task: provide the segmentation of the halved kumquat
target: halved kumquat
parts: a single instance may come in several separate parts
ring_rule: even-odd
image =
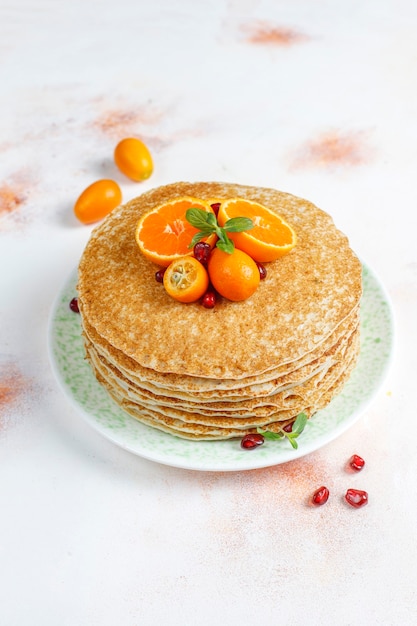
[[[193,254],[193,249],[189,247],[194,235],[199,231],[186,220],[186,211],[190,208],[198,208],[213,214],[213,210],[207,202],[193,197],[184,196],[158,206],[141,217],[137,225],[135,237],[140,250],[148,259],[161,266],[166,267],[175,260]],[[217,235],[211,235],[202,240],[213,246],[217,239]]]
[[[280,217],[277,213],[258,203],[241,198],[231,198],[222,202],[218,214],[218,224],[223,227],[227,220],[236,217],[248,217],[253,221],[254,227],[248,231],[234,233],[230,231],[228,235],[237,248],[245,252],[255,260],[262,263],[275,260],[291,251],[296,243],[296,234],[291,226]]]
[[[191,255],[178,260],[174,261],[169,265],[164,273],[163,282],[165,289],[170,296],[176,300],[183,303],[189,303],[194,302],[204,295],[207,290],[209,283],[208,273],[201,263]]]

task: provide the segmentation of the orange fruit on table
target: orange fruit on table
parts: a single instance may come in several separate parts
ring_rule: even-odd
[[[178,301],[184,303],[196,302],[207,290],[209,283],[208,273],[202,264],[192,256],[187,256],[172,262],[167,268],[164,273],[163,282],[165,289],[169,295]]]
[[[158,206],[141,217],[137,225],[135,237],[140,250],[148,259],[161,266],[166,267],[173,261],[193,253],[193,250],[189,246],[194,235],[199,231],[186,220],[186,211],[192,207],[199,208],[211,213],[214,212],[207,202],[188,196],[184,196]],[[213,246],[217,238],[214,234],[202,240]]]
[[[256,202],[239,198],[232,198],[222,202],[218,215],[218,224],[223,227],[227,220],[236,217],[247,217],[253,220],[254,227],[246,232],[228,232],[228,236],[232,239],[236,247],[250,255],[254,260],[262,263],[272,261],[290,252],[296,243],[296,234],[290,225],[286,222],[275,212]]]
[[[93,183],[84,190],[78,198],[74,206],[74,212],[77,218],[84,224],[90,224],[102,219],[121,203],[122,199],[122,193],[120,187],[115,181],[107,179],[102,179]]]
[[[136,138],[125,138],[118,143],[114,151],[114,159],[116,164],[120,171],[128,177],[137,182],[142,181],[150,177],[153,171],[153,162],[152,157],[146,145],[140,140]]]
[[[208,264],[208,271],[211,282],[216,291],[226,298],[233,301],[241,301],[250,297],[256,290],[260,282],[260,275],[258,267],[253,259],[243,251],[236,248],[232,254],[229,254],[216,247],[212,252]]]

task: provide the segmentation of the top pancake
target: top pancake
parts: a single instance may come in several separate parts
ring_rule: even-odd
[[[84,318],[106,341],[142,366],[160,372],[221,379],[244,379],[291,362],[316,349],[357,307],[362,293],[361,264],[351,249],[347,237],[336,228],[330,216],[306,200],[276,190],[223,183],[176,183],[152,190],[116,209],[93,232],[80,262],[78,288]],[[202,199],[240,197],[258,202],[281,215],[294,229],[297,235],[297,245],[289,254],[267,265],[268,276],[248,300],[236,303],[220,298],[214,309],[209,310],[196,303],[185,305],[172,299],[154,277],[157,267],[141,254],[135,240],[136,225],[142,214],[165,202],[187,194]]]

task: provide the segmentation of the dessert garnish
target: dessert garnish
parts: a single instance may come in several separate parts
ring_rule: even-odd
[[[219,225],[215,214],[207,212],[195,207],[186,210],[186,218],[190,224],[199,230],[192,238],[189,248],[194,248],[195,245],[203,239],[213,234],[217,235],[218,239],[215,246],[227,254],[232,254],[236,246],[227,234],[241,232],[248,230],[254,227],[252,219],[245,217],[234,217],[224,222],[223,226]]]
[[[298,414],[294,422],[293,422],[291,431],[287,432],[284,428],[281,432],[272,432],[258,427],[257,430],[258,433],[263,435],[264,438],[268,440],[275,440],[282,439],[285,437],[288,439],[291,445],[294,449],[298,449],[298,444],[296,440],[303,431],[307,423],[308,419],[307,415],[303,412]]]
[[[203,296],[207,291],[209,284],[208,272],[200,262],[192,256],[187,256],[171,263],[166,269],[163,276],[163,284],[168,294],[177,301],[185,303],[189,303],[194,302]]]
[[[276,259],[290,251],[296,243],[295,234],[291,227],[272,211],[255,202],[238,198],[203,200],[186,196],[172,200],[155,208],[141,217],[136,228],[136,240],[141,251],[148,259],[164,267],[170,267],[171,263],[181,260],[181,266],[172,266],[168,276],[162,269],[156,272],[155,279],[164,285],[168,294],[178,301],[190,303],[202,298],[201,303],[207,310],[215,307],[217,293],[229,300],[237,302],[247,299],[256,291],[261,280],[266,279],[267,271],[263,263]],[[207,270],[210,287],[202,292],[202,286],[206,281],[205,274],[194,263],[192,271],[188,271],[182,260],[191,256]],[[241,209],[245,215],[235,214]],[[244,238],[234,240],[240,235]]]

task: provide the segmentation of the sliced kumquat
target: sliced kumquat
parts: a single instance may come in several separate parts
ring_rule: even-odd
[[[236,247],[250,255],[254,260],[262,263],[275,260],[291,251],[296,243],[296,234],[291,226],[286,222],[275,212],[256,202],[240,198],[233,198],[222,201],[218,215],[218,224],[223,227],[227,220],[236,217],[248,217],[253,221],[254,227],[247,231],[235,233],[231,231],[228,235]]]
[[[254,260],[246,253],[236,248],[230,255],[216,247],[212,252],[208,264],[208,271],[211,282],[216,291],[226,298],[232,301],[241,301],[247,299],[255,292],[259,285],[260,281],[260,275],[259,270]]]
[[[186,210],[194,207],[213,213],[213,210],[207,202],[196,198],[185,196],[160,205],[141,217],[136,227],[136,241],[141,251],[148,259],[161,266],[166,267],[173,261],[194,253],[190,246],[192,238],[199,231],[186,220]],[[203,240],[213,246],[217,239],[216,235],[211,235]]]
[[[196,301],[206,293],[209,283],[208,273],[201,263],[193,257],[189,256],[172,262],[167,268],[163,277],[163,282],[165,289],[170,296],[176,300],[183,303],[190,303]]]

